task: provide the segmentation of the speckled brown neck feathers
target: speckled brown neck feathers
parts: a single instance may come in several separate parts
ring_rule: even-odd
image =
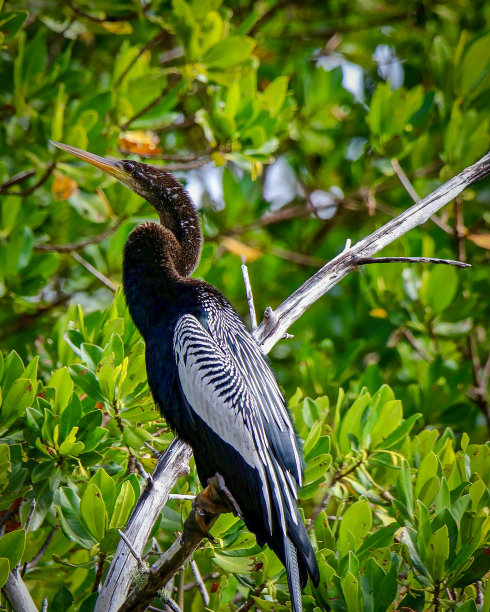
[[[146,199],[155,209],[159,216],[162,226],[169,231],[160,234],[160,239],[166,238],[169,253],[176,271],[184,277],[192,273],[199,261],[202,245],[202,234],[198,215],[183,185],[170,174],[159,168],[138,162],[126,162],[132,166],[131,176],[126,184],[137,193]],[[174,236],[173,240],[168,232]]]

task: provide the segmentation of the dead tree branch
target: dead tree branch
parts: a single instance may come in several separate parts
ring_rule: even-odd
[[[133,511],[125,531],[126,536],[140,556],[155,522],[168,499],[168,495],[178,479],[188,471],[188,464],[192,453],[190,447],[177,437],[170,445],[166,451],[159,459],[152,476],[152,482],[146,486]],[[127,597],[134,572],[137,571],[138,563],[122,539],[119,544],[109,569],[95,607],[95,612],[114,612],[120,609]]]
[[[2,589],[14,612],[38,612],[38,609],[33,600],[20,574],[19,570],[16,568],[11,571],[5,584]]]
[[[261,323],[254,335],[264,353],[268,353],[294,322],[316,301],[326,293],[356,267],[356,261],[360,258],[370,257],[413,228],[426,222],[434,213],[452,200],[467,188],[490,173],[490,152],[485,156],[408,209],[356,244],[341,253],[322,268],[282,303],[265,322]]]

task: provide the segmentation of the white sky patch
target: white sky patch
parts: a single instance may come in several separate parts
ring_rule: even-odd
[[[263,191],[263,195],[266,201],[270,202],[270,210],[277,210],[284,206],[297,197],[304,197],[304,191],[300,183],[296,178],[294,171],[284,156],[281,156],[270,166],[266,169]]]
[[[205,193],[209,194],[209,197],[217,210],[222,210],[224,207],[223,190],[222,183],[223,167],[216,167],[212,162],[199,169],[185,173],[186,183],[186,188],[195,204],[198,209],[202,207]]]
[[[401,61],[397,58],[395,48],[386,44],[382,44],[377,46],[373,54],[373,59],[378,66],[378,75],[384,80],[390,82],[392,89],[398,89],[403,85],[404,79],[404,72]]]
[[[342,84],[345,89],[351,93],[358,102],[364,103],[364,76],[362,67],[347,60],[343,55],[337,53],[321,56],[317,61],[316,66],[322,68],[326,71],[330,71],[341,65],[343,75]]]
[[[328,191],[318,190],[313,191],[309,196],[310,203],[315,209],[317,216],[322,219],[328,219],[334,216],[338,208],[338,200],[344,197],[343,191],[338,186],[332,186]]]

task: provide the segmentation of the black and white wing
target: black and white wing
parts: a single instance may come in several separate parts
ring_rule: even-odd
[[[246,382],[248,388],[256,401],[258,410],[263,420],[263,424],[270,443],[278,460],[288,473],[288,478],[294,477],[297,486],[302,486],[302,463],[295,431],[274,375],[259,347],[246,328],[233,308],[220,308],[219,314],[215,316],[211,313],[207,321],[211,333],[225,352],[229,354],[234,363],[237,370]]]
[[[284,535],[287,531],[287,523],[292,520],[296,523],[298,519],[296,504],[296,474],[292,475],[283,467],[280,455],[286,452],[276,453],[276,448],[280,443],[282,434],[286,433],[289,442],[289,434],[285,425],[281,431],[272,417],[262,406],[268,396],[259,401],[251,382],[259,375],[253,371],[253,362],[249,365],[248,380],[244,375],[232,353],[225,350],[193,315],[184,315],[178,320],[174,333],[174,350],[181,389],[187,403],[195,414],[210,428],[218,440],[232,448],[238,453],[248,467],[258,473],[261,489],[260,494],[267,531],[272,535],[274,523],[278,522]],[[226,454],[224,454],[221,472],[226,472]],[[233,493],[233,488],[223,475],[227,485]]]

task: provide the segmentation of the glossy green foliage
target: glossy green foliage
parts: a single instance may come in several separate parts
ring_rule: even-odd
[[[282,2],[250,0],[153,0],[149,2],[90,0],[45,3],[0,1],[0,586],[12,568],[26,563],[24,579],[39,608],[46,596],[51,610],[91,612],[100,578],[94,567],[94,557],[106,568],[154,461],[152,450],[163,451],[174,436],[155,408],[147,383],[143,342],[130,319],[120,290],[122,249],[129,232],[145,218],[157,219],[150,206],[111,178],[46,144],[52,138],[102,155],[140,159],[174,170],[196,197],[203,219],[205,246],[196,275],[218,286],[246,319],[249,313],[240,271],[241,257],[247,260],[258,314],[279,304],[327,260],[407,208],[415,195],[424,196],[487,152],[489,139],[489,4],[484,2]],[[431,220],[390,245],[381,255],[443,257],[468,261],[472,269],[400,263],[360,267],[305,313],[290,330],[294,337],[276,344],[270,357],[304,445],[305,476],[299,502],[319,561],[322,582],[317,590],[309,584],[302,599],[306,612],[322,610],[381,612],[398,609],[489,612],[489,452],[488,352],[490,214],[487,179],[474,185]],[[291,609],[282,565],[232,515],[222,515],[213,529],[215,544],[207,543],[194,554],[210,595],[209,610],[234,612],[246,601],[265,612]],[[150,563],[175,540],[192,502],[172,499],[163,510],[143,554]],[[194,495],[201,489],[192,461],[190,474],[178,481],[173,493]],[[185,590],[185,611],[205,609],[197,587]],[[195,582],[189,568],[183,581]]]

